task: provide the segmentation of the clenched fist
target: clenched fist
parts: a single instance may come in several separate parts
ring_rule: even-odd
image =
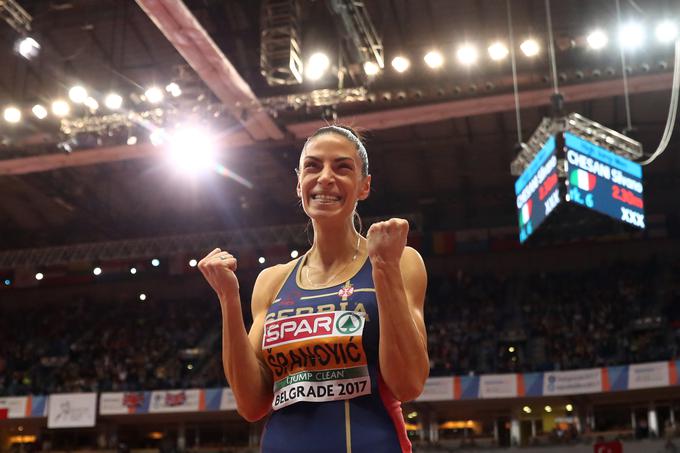
[[[407,242],[407,237],[409,229],[409,225],[407,220],[397,218],[393,218],[386,221],[375,223],[369,229],[367,235],[367,248],[369,257],[373,264],[380,263],[386,263],[399,264],[403,252]]]
[[[198,264],[199,269],[210,285],[220,298],[220,300],[238,300],[239,288],[238,280],[235,274],[237,267],[237,261],[235,257],[227,252],[220,249],[216,248],[202,259]]]

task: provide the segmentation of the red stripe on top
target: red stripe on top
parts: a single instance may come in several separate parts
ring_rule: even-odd
[[[408,436],[401,408],[401,402],[396,399],[385,383],[380,373],[378,373],[378,388],[381,399],[395,427],[402,453],[412,453],[412,446]]]
[[[672,385],[677,385],[678,383],[678,373],[675,361],[671,360],[670,362],[669,360],[669,383]]]
[[[602,392],[607,392],[611,391],[611,387],[608,370],[605,366],[601,370]]]

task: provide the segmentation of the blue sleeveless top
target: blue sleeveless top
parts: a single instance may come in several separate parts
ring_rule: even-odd
[[[411,445],[407,437],[400,403],[386,386],[380,375],[378,355],[379,329],[378,310],[370,260],[366,258],[358,273],[344,283],[320,289],[304,289],[299,286],[298,279],[305,256],[298,260],[267,312],[264,325],[263,344],[263,356],[273,375],[274,389],[273,409],[264,429],[261,441],[261,452],[266,453],[379,453],[411,452]]]

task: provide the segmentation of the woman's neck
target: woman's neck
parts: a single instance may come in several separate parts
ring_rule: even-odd
[[[317,222],[313,221],[314,233],[314,242],[307,257],[307,264],[323,270],[327,270],[337,266],[340,263],[346,263],[355,259],[359,255],[359,251],[361,247],[361,237],[351,224],[347,224],[338,226],[325,225],[321,225]]]

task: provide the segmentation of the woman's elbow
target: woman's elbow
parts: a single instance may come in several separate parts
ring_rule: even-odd
[[[266,410],[261,408],[247,407],[238,404],[237,409],[238,414],[247,421],[251,423],[257,422],[267,415],[269,411],[267,406]]]

